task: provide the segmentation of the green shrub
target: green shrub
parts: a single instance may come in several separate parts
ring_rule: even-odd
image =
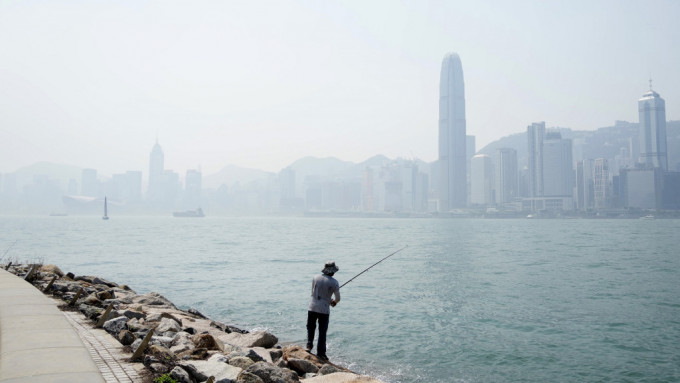
[[[153,382],[156,383],[177,383],[177,381],[171,377],[168,373],[154,379]]]

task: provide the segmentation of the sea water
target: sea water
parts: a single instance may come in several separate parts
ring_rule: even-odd
[[[409,246],[342,288],[342,302],[331,312],[328,353],[332,361],[390,382],[680,382],[680,220],[551,220],[283,218],[231,218],[113,217],[108,222],[96,217],[62,217],[0,217],[0,256],[7,250],[3,263],[10,259],[58,264],[65,272],[100,276],[132,287],[139,293],[158,291],[183,309],[194,308],[216,320],[248,329],[268,329],[284,343],[305,344],[305,322],[312,277],[331,259],[341,268],[335,277],[342,283],[400,247]]]

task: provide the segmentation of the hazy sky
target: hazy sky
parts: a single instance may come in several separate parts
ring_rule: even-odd
[[[40,160],[96,168],[104,175],[136,169],[148,173],[149,154],[157,136],[165,153],[166,167],[181,172],[200,166],[206,175],[230,164],[276,171],[303,156],[333,157],[358,162],[376,154],[434,161],[438,156],[438,91],[441,62],[447,52],[456,51],[461,57],[465,81],[467,133],[476,136],[478,149],[500,137],[523,131],[533,121],[588,131],[613,124],[616,119],[637,121],[637,100],[647,89],[651,73],[654,89],[666,99],[667,119],[680,119],[680,1],[349,1],[116,1],[0,0],[0,172],[10,172]]]

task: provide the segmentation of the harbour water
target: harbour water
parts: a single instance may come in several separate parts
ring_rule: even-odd
[[[306,312],[312,277],[319,273],[325,261],[334,260],[341,269],[335,276],[341,283],[405,244],[409,247],[342,288],[342,301],[331,313],[328,355],[332,360],[389,382],[680,382],[680,220],[559,220],[262,218],[231,218],[113,217],[107,222],[98,217],[0,217],[0,251],[4,252],[15,241],[2,263],[10,259],[58,264],[67,273],[95,275],[129,285],[139,293],[158,291],[183,309],[192,307],[217,320],[249,329],[266,328],[286,343],[304,344]]]

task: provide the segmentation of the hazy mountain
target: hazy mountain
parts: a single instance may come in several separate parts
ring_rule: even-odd
[[[264,179],[274,175],[274,173],[261,170],[241,167],[233,165],[227,165],[218,172],[210,175],[204,175],[202,181],[203,188],[208,189],[216,189],[223,185],[230,186],[236,183],[245,184],[254,181]]]
[[[41,177],[46,177],[52,180],[57,180],[61,187],[66,187],[71,179],[75,180],[76,182],[80,183],[82,172],[82,168],[72,165],[58,164],[47,162],[37,162],[37,163],[18,169],[13,173],[16,178],[16,182],[17,188],[21,189],[25,185],[34,183],[35,179]]]

